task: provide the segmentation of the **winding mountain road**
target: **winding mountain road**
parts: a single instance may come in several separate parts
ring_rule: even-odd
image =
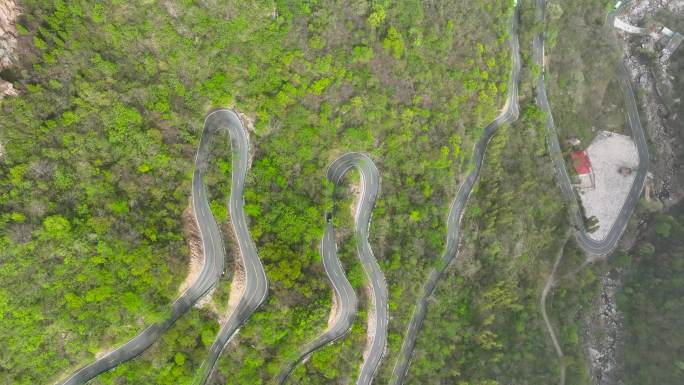
[[[403,384],[410,365],[410,359],[415,348],[416,340],[427,311],[428,299],[432,294],[448,266],[457,255],[460,237],[460,225],[467,201],[479,176],[488,144],[500,126],[511,123],[517,120],[519,116],[518,95],[519,76],[521,66],[518,37],[517,33],[518,19],[517,4],[511,19],[510,36],[512,71],[505,105],[501,113],[496,119],[486,126],[473,151],[473,168],[459,188],[448,215],[446,247],[440,259],[440,266],[432,270],[415,306],[397,361],[393,369],[390,384],[395,385]]]
[[[361,262],[370,287],[372,309],[369,313],[369,343],[356,385],[367,385],[371,383],[384,354],[387,341],[388,309],[388,292],[385,278],[374,256],[368,239],[372,211],[379,192],[380,178],[378,170],[371,158],[365,154],[350,152],[338,157],[329,165],[326,177],[336,188],[350,169],[357,168],[361,178],[361,193],[354,215],[354,230],[357,242],[357,254]],[[332,323],[325,332],[304,347],[298,358],[279,373],[275,383],[282,385],[297,364],[303,361],[315,351],[347,334],[355,320],[358,302],[355,292],[346,277],[338,257],[334,227],[332,221],[335,210],[327,215],[326,229],[321,243],[321,254],[325,270],[333,289],[335,312]]]
[[[227,130],[231,139],[233,171],[229,210],[244,269],[244,287],[238,304],[221,327],[205,361],[199,369],[194,384],[203,385],[211,374],[220,355],[229,341],[257,308],[265,301],[268,293],[268,282],[254,243],[249,233],[244,210],[244,183],[250,160],[248,135],[235,111],[222,108],[207,115],[195,162],[192,184],[192,205],[200,232],[205,260],[201,272],[195,281],[172,305],[171,315],[165,320],[149,326],[128,342],[92,363],[80,368],[60,385],[80,385],[145,351],[180,317],[216,285],[224,269],[225,251],[218,226],[210,210],[203,178],[207,168],[212,138],[222,130]],[[535,35],[533,46],[535,59],[541,69],[536,88],[536,101],[546,114],[547,142],[563,195],[572,206],[578,244],[588,255],[605,256],[614,250],[634,210],[643,189],[649,165],[647,146],[627,68],[622,60],[618,68],[618,80],[624,95],[628,121],[639,156],[639,164],[634,182],[615,222],[604,240],[597,241],[588,236],[561,150],[545,87],[544,60],[544,32]],[[391,384],[400,385],[404,382],[419,331],[426,314],[428,300],[452,260],[458,255],[460,236],[459,228],[468,199],[479,177],[488,144],[500,126],[517,120],[519,113],[517,98],[520,67],[520,58],[517,31],[517,6],[513,13],[510,30],[512,73],[505,106],[499,116],[485,128],[473,151],[473,168],[459,188],[448,215],[446,245],[438,267],[432,270],[415,306],[392,376]],[[358,169],[361,176],[362,194],[355,213],[355,232],[358,240],[357,252],[370,285],[372,307],[368,346],[357,381],[357,385],[367,385],[371,383],[385,352],[387,341],[388,307],[387,285],[368,241],[371,213],[379,191],[380,179],[376,166],[368,156],[358,153],[347,153],[335,160],[328,168],[327,177],[336,187],[351,167]],[[322,260],[332,287],[337,310],[331,326],[321,335],[305,347],[297,360],[280,373],[277,380],[282,385],[294,367],[313,352],[348,333],[355,318],[358,301],[339,261],[332,221],[329,217],[321,244]],[[546,0],[537,0],[538,20],[544,21]],[[605,25],[613,26],[618,9],[609,13]]]
[[[238,244],[242,261],[244,276],[244,286],[241,297],[225,323],[221,327],[215,340],[209,350],[209,356],[201,365],[194,380],[194,384],[204,384],[211,374],[220,355],[229,341],[257,308],[265,301],[268,293],[268,283],[265,272],[257,253],[256,247],[249,233],[244,210],[244,187],[245,179],[250,160],[248,135],[239,117],[232,110],[222,109],[209,114],[205,122],[205,130],[216,131],[227,128],[230,134],[232,151],[232,178],[231,193],[229,201],[229,211],[232,225]],[[208,156],[208,152],[201,147],[197,155]]]
[[[320,249],[323,265],[333,290],[334,311],[332,323],[327,330],[314,340],[306,345],[296,360],[285,367],[278,375],[276,383],[280,385],[284,384],[292,370],[315,351],[347,334],[355,320],[358,304],[356,293],[347,279],[337,254],[337,248],[334,227],[332,221],[334,212],[327,215],[326,226]],[[348,153],[332,162],[327,171],[327,178],[336,187],[349,168],[354,166],[365,169],[361,171],[363,192],[355,214],[355,231],[360,241],[367,246],[356,246],[361,260],[371,261],[370,265],[377,265],[368,244],[368,232],[370,216],[379,188],[379,172],[370,158],[364,155],[356,153]],[[369,270],[373,276],[380,280],[378,287],[381,293],[384,285],[384,278],[381,273],[377,276],[378,270],[371,266]],[[363,210],[367,215],[359,215]],[[369,250],[370,254],[361,255]],[[366,179],[363,175],[370,175]]]
[[[639,162],[634,182],[622,207],[615,221],[605,238],[601,240],[595,240],[589,236],[572,184],[559,143],[557,129],[555,125],[545,86],[544,53],[544,31],[536,34],[533,44],[534,57],[541,70],[536,87],[536,102],[546,115],[547,143],[557,176],[559,185],[566,200],[571,206],[573,219],[577,230],[575,236],[578,244],[588,255],[603,256],[610,254],[615,248],[626,227],[640,197],[644,187],[649,165],[649,156],[646,141],[641,123],[635,98],[628,72],[623,60],[620,61],[617,71],[619,84],[624,96],[628,121],[637,150],[639,158]],[[612,28],[616,15],[624,5],[631,1],[627,1],[617,9],[610,12],[606,20],[606,30],[615,37],[615,45],[619,48],[615,34]],[[543,23],[545,19],[545,12],[546,0],[537,0],[537,19]]]
[[[324,235],[322,239],[320,249],[323,265],[333,290],[334,311],[332,323],[324,333],[306,345],[296,360],[288,364],[279,374],[276,380],[277,385],[283,385],[296,365],[303,361],[315,351],[347,334],[356,318],[358,300],[354,290],[345,276],[345,272],[337,255],[337,248],[334,227],[332,223],[332,216],[327,221]]]
[[[388,292],[385,278],[374,256],[368,240],[371,217],[371,213],[378,195],[380,184],[379,172],[371,158],[361,153],[352,152],[344,154],[331,163],[327,172],[327,179],[338,187],[344,175],[352,168],[358,169],[361,179],[362,192],[355,214],[355,233],[357,240],[357,253],[360,259],[370,287],[372,308],[369,312],[369,326],[368,330],[369,338],[369,346],[364,354],[364,358],[357,381],[357,385],[367,385],[371,383],[385,352],[387,340],[388,310]],[[339,278],[332,277],[331,281],[336,280],[341,283]]]
[[[618,80],[625,99],[628,120],[639,157],[639,163],[635,179],[619,214],[605,238],[599,241],[589,237],[563,156],[560,147],[557,131],[545,89],[544,52],[544,34],[543,29],[535,35],[533,43],[533,53],[535,61],[541,70],[536,87],[536,102],[546,115],[547,143],[557,176],[558,182],[564,197],[571,207],[571,214],[576,228],[575,237],[579,246],[588,256],[577,272],[597,258],[608,255],[613,251],[622,235],[635,208],[644,186],[649,166],[649,156],[646,141],[639,117],[636,101],[624,60],[620,60],[617,70]],[[559,385],[565,385],[566,367],[562,349],[546,311],[546,297],[556,281],[555,276],[563,254],[563,248],[561,248],[540,298],[541,311],[550,338],[559,360]],[[611,28],[616,25],[616,14],[630,1],[626,1],[619,7],[608,14],[605,24],[606,31],[613,35],[615,46],[620,49],[615,33]],[[537,20],[544,25],[546,0],[537,0]]]
[[[204,263],[201,271],[194,283],[180,295],[172,305],[171,316],[162,322],[150,325],[138,335],[123,345],[92,363],[81,368],[60,384],[65,385],[76,385],[85,384],[93,378],[142,353],[148,348],[180,317],[184,314],[202,297],[216,285],[224,269],[225,251],[219,228],[211,212],[203,179],[208,163],[208,159],[212,138],[220,129],[227,127],[233,140],[234,153],[238,155],[233,157],[233,185],[231,195],[231,217],[235,219],[233,207],[242,208],[242,189],[248,157],[248,144],[244,130],[236,114],[230,110],[218,110],[209,114],[206,118],[195,161],[195,169],[192,180],[192,206],[200,232],[204,256]],[[245,257],[257,259],[253,264],[260,264],[255,252]],[[243,213],[243,220],[239,227],[246,230]],[[262,292],[265,284],[258,282]]]

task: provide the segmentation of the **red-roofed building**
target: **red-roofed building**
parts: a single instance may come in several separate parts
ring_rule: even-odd
[[[575,151],[571,153],[571,158],[573,166],[575,170],[579,177],[579,188],[594,188],[594,181],[592,169],[590,160],[587,152],[582,150],[583,151]]]
[[[577,174],[582,175],[591,173],[591,163],[586,151],[575,151],[571,153],[571,157],[575,170]]]

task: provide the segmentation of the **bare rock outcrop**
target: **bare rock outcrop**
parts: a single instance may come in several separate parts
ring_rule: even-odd
[[[664,56],[662,51],[667,51],[668,42],[673,36],[639,36],[629,35],[619,32],[620,40],[626,57],[625,62],[637,91],[638,101],[642,106],[648,135],[654,148],[652,152],[651,172],[654,176],[653,193],[668,208],[684,198],[681,186],[684,186],[684,168],[680,167],[683,157],[684,137],[681,133],[683,125],[680,118],[682,111],[681,92],[675,84],[676,68],[670,68],[670,51]],[[652,24],[661,25],[657,13],[664,10],[677,15],[684,15],[684,0],[641,0],[635,2],[619,16],[634,25],[647,25],[646,19],[650,19]],[[684,31],[676,31],[677,27],[671,24],[669,34],[681,35]]]
[[[15,0],[0,0],[0,71],[10,66],[16,61],[15,52],[17,41],[16,20],[21,10]],[[7,95],[17,95],[13,85],[0,77],[0,98]]]
[[[600,278],[602,282],[600,296],[594,304],[594,310],[585,321],[586,326],[583,338],[588,348],[588,354],[590,361],[590,367],[592,383],[596,385],[623,385],[620,375],[618,360],[619,352],[622,342],[623,317],[617,306],[616,296],[622,285],[622,280],[620,271],[611,270],[602,274]]]

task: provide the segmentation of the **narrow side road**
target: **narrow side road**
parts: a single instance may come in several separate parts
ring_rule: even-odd
[[[502,112],[493,122],[486,126],[473,151],[473,168],[459,189],[448,214],[446,247],[440,259],[440,266],[432,270],[415,306],[398,358],[394,366],[390,384],[395,385],[403,384],[410,365],[410,360],[415,347],[416,340],[427,311],[428,299],[434,291],[445,270],[457,255],[460,237],[460,224],[467,201],[479,176],[488,144],[500,126],[511,123],[517,120],[519,116],[518,95],[519,76],[521,65],[517,31],[518,19],[517,4],[511,19],[510,34],[510,39],[512,62],[511,84],[509,85],[506,103]]]
[[[201,272],[195,281],[172,305],[172,311],[170,317],[162,322],[148,326],[138,335],[123,345],[90,364],[81,368],[60,384],[65,385],[78,385],[86,383],[98,375],[115,367],[120,364],[133,358],[145,351],[179,318],[184,314],[202,297],[212,288],[216,285],[224,269],[225,251],[218,226],[210,210],[205,186],[203,182],[203,177],[206,170],[211,139],[219,129],[231,122],[231,117],[238,118],[231,110],[220,110],[213,112],[207,116],[195,161],[195,169],[192,180],[192,206],[200,232],[204,256],[204,261]],[[230,131],[237,131],[237,126]],[[235,181],[236,175],[232,175]]]
[[[562,258],[565,246],[568,239],[567,237],[560,249],[544,288],[540,297],[540,308],[546,327],[559,360],[559,385],[565,385],[566,371],[566,367],[564,361],[564,355],[554,329],[548,317],[546,306],[546,300],[549,293],[555,284],[556,282],[556,274]]]
[[[226,128],[230,134],[232,151],[232,176],[231,193],[229,201],[229,211],[234,231],[237,239],[244,268],[245,280],[243,294],[235,308],[221,327],[215,340],[209,350],[209,356],[201,365],[194,380],[194,384],[204,384],[212,373],[217,361],[228,342],[251,315],[266,299],[268,292],[268,283],[265,272],[257,253],[256,247],[249,233],[244,210],[244,189],[246,173],[249,166],[249,142],[248,135],[239,117],[231,110],[224,109],[212,112],[207,118],[205,125],[205,130],[209,129],[215,131]],[[208,149],[198,152],[198,156],[208,156]]]

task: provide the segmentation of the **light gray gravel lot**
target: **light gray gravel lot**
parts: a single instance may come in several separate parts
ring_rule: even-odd
[[[634,170],[638,167],[639,159],[636,147],[632,139],[628,136],[605,131],[601,131],[589,146],[587,152],[591,161],[595,180],[595,189],[580,190],[581,201],[587,217],[595,216],[598,220],[598,229],[590,234],[591,238],[598,240],[604,239],[613,225],[626,199],[635,178],[635,172],[625,176],[619,172],[621,167],[626,167]]]

